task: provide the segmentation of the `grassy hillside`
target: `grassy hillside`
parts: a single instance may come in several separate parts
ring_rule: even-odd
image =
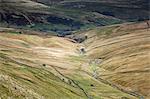
[[[90,27],[100,26],[112,24],[119,23],[123,22],[123,20],[118,19],[114,17],[107,16],[94,12],[90,12],[82,11],[74,9],[67,9],[53,5],[45,5],[44,3],[38,2],[35,0],[11,0],[13,1],[6,0],[2,0],[4,1],[0,1],[0,26],[11,27],[24,28],[39,31],[50,32],[52,31],[60,34],[63,36],[77,30],[81,30],[86,29]]]
[[[86,48],[86,54],[89,58],[101,60],[101,62],[96,65],[97,67],[97,79],[104,79],[108,81],[113,83],[121,88],[125,91],[131,92],[134,94],[139,95],[146,98],[140,98],[143,99],[149,99],[150,95],[150,89],[149,91],[150,81],[149,77],[150,73],[150,42],[150,32],[148,24],[148,22],[145,22],[141,23],[130,23],[119,25],[110,26],[101,28],[97,28],[86,32],[86,35],[88,35],[88,40],[85,41],[84,44]]]
[[[59,1],[55,1],[56,2],[52,5],[57,5],[57,7],[61,6],[63,8],[78,10],[97,12],[104,15],[108,16],[112,16],[120,19],[133,21],[134,20],[139,20],[148,19],[149,17],[149,1],[147,0],[133,0],[135,1],[127,0],[57,0]],[[43,3],[44,3],[48,0],[37,0]],[[53,1],[55,0],[49,0],[49,1],[52,6],[51,2],[55,2]],[[49,4],[48,2],[47,4]]]
[[[85,99],[149,99],[150,95],[150,81],[149,77],[150,73],[150,30],[150,21],[140,22],[149,18],[149,4],[148,0],[133,0],[135,1],[127,0],[89,0],[0,0],[0,98],[5,99],[9,98],[14,99]],[[123,23],[128,21],[135,21],[132,23]],[[64,38],[58,36],[63,36]]]
[[[139,96],[135,96],[129,93],[123,91],[117,88],[106,81],[102,79],[100,80],[96,79],[93,75],[93,70],[95,69],[95,65],[91,63],[93,60],[88,58],[79,52],[79,48],[81,45],[70,42],[70,40],[66,38],[61,38],[52,36],[46,37],[48,36],[43,36],[43,37],[31,35],[22,34],[15,32],[1,32],[0,35],[0,98],[4,99],[8,98],[15,99],[31,98],[38,99],[138,99]]]
[[[13,1],[7,0],[2,0],[4,1],[0,1],[0,26],[30,29],[32,30],[48,32],[50,33],[52,31],[61,34],[60,36],[64,36],[78,30],[85,30],[92,27],[109,25],[121,23],[128,21],[142,21],[149,18],[148,0],[136,0],[132,1],[126,0],[108,0],[110,1],[104,0],[52,0],[11,0]]]

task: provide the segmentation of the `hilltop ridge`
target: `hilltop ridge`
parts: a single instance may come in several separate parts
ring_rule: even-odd
[[[22,28],[39,31],[46,32],[50,32],[48,33],[54,32],[60,35],[60,36],[64,36],[72,33],[75,31],[85,30],[89,28],[100,26],[104,26],[109,25],[123,23],[129,21],[141,21],[149,19],[149,4],[148,0],[135,0],[137,1],[121,0],[111,0],[107,1],[101,0],[95,0],[91,1],[87,0],[73,0],[75,1],[69,0],[49,0],[51,1],[43,0],[10,0],[1,0],[0,7],[0,18],[1,26],[8,27],[18,28]]]

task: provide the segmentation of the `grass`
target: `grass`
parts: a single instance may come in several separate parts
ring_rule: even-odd
[[[11,65],[7,63],[8,64],[1,64],[1,73],[5,74],[10,75],[10,76],[14,81],[15,82],[19,82],[19,84],[16,83],[16,86],[21,86],[21,87],[25,86],[26,89],[24,90],[29,90],[31,89],[33,93],[26,93],[22,90],[19,91],[23,91],[19,94],[19,99],[21,95],[23,97],[28,97],[28,94],[32,96],[30,97],[34,97],[34,93],[42,95],[44,97],[54,97],[54,99],[58,99],[61,95],[62,99],[67,98],[80,97],[80,96],[77,96],[74,94],[75,93],[81,94],[81,96],[82,98],[82,95],[83,94],[77,91],[78,89],[72,87],[68,85],[67,85],[60,80],[60,78],[59,78],[50,72],[41,68],[33,68],[29,66],[25,65],[25,66],[20,64],[16,64],[16,66],[18,65],[21,67],[14,67],[14,65]],[[9,94],[8,92],[4,93],[7,94],[8,97],[10,93],[13,95],[11,96],[17,97],[14,91],[10,92]],[[12,83],[10,82],[8,81],[8,83]],[[2,85],[4,85],[3,82]],[[8,88],[10,91],[9,87]],[[72,90],[72,92],[71,91],[69,90]],[[9,62],[11,62],[10,60]],[[38,91],[37,89],[38,87]],[[35,98],[37,98],[36,96]],[[21,94],[22,93],[24,94]]]
[[[59,32],[61,33],[67,30],[69,30],[71,32],[76,31],[85,30],[92,26],[93,27],[99,26],[100,25],[102,26],[120,23],[124,22],[122,21],[121,20],[109,17],[110,18],[106,17],[102,17],[101,15],[96,15],[94,12],[90,11],[86,11],[78,9],[70,9],[63,7],[60,5],[55,5],[45,9],[43,7],[43,11],[40,12],[45,13],[45,11],[47,11],[52,14],[48,16],[50,16],[59,17],[63,19],[71,19],[75,22],[80,22],[78,23],[84,24],[76,27],[76,25],[74,26],[71,25],[73,24],[68,25],[64,25],[64,23],[55,24],[50,22],[45,18],[44,20],[49,23],[43,23],[33,22],[34,26],[26,25],[28,26],[22,25],[24,26],[17,26],[17,27],[25,29],[36,30],[40,31],[49,32],[49,33],[53,31],[53,32],[57,33],[55,32]],[[33,10],[29,9],[32,13],[37,13],[37,10]],[[7,27],[7,24],[1,22],[0,24],[3,26]],[[22,10],[26,12],[26,10],[23,6]],[[89,19],[92,19],[93,21],[94,22],[90,22]],[[15,10],[20,11],[18,8]],[[42,15],[41,17],[43,17]],[[27,5],[28,7],[28,4]],[[19,7],[20,9],[20,6]],[[35,17],[36,19],[36,16]],[[11,28],[11,25],[10,26]]]
[[[74,98],[77,99],[82,98],[84,99],[85,96],[84,95],[80,90],[69,85],[65,83],[58,77],[57,76],[46,69],[40,67],[39,68],[40,64],[37,64],[33,61],[32,60],[26,61],[25,58],[35,56],[26,50],[23,50],[25,51],[21,53],[23,55],[19,56],[16,53],[17,50],[17,53],[20,53],[19,51],[23,49],[11,50],[14,48],[9,48],[10,51],[3,51],[3,50],[8,48],[9,47],[4,47],[0,54],[0,75],[4,74],[4,82],[1,81],[0,85],[1,90],[6,93],[2,95],[1,93],[0,97],[2,98],[11,96],[10,97],[17,99],[30,97],[31,98],[41,99],[41,97],[47,97],[55,99],[57,99],[61,97],[63,99],[70,99]],[[14,57],[15,57],[22,57],[23,59],[24,60],[14,59]],[[29,36],[29,38],[25,40],[30,44],[29,41],[32,40]],[[6,83],[5,79],[7,79],[7,77],[9,78]],[[15,43],[13,39],[11,43]],[[32,67],[32,65],[36,65],[36,67]],[[21,44],[20,47],[22,47],[24,48]],[[13,86],[16,86],[16,89],[14,89],[15,87]],[[18,92],[16,94],[16,91],[20,91]],[[7,35],[6,33],[5,37],[6,39],[6,35]],[[10,35],[9,33],[9,37],[10,39]],[[6,88],[3,86],[7,86]],[[25,36],[24,36],[22,37],[27,37]],[[3,80],[3,78],[0,79]],[[13,38],[13,33],[12,36]],[[38,87],[38,91],[37,89]]]
[[[90,97],[96,99],[105,99],[109,98],[108,99],[110,98],[115,99],[119,99],[123,97],[129,98],[130,99],[131,97],[127,95],[122,93],[122,92],[107,85],[106,85],[103,83],[95,79],[92,78],[94,77],[84,74],[85,75],[81,77],[80,74],[81,73],[82,75],[82,72],[77,72],[76,74],[72,75],[73,77],[76,81],[85,91],[89,96]],[[133,99],[135,98],[133,97],[132,97]]]
[[[118,28],[115,26],[110,26],[112,27],[108,27],[96,29],[96,32],[97,36],[100,36],[104,35],[108,36],[112,34],[114,29]]]
[[[149,31],[150,30],[139,28],[144,26],[144,24],[140,23],[133,23],[128,26],[129,25],[113,26],[106,27],[100,28],[96,28],[98,29],[87,31],[89,37],[93,32],[95,35],[91,37],[93,38],[88,39],[85,43],[87,47],[87,51],[86,55],[90,58],[94,58],[97,59],[102,58],[102,63],[98,65],[99,69],[97,70],[101,72],[100,74],[102,78],[111,82],[117,85],[126,90],[136,92],[139,94],[143,95],[143,97],[148,98],[149,96],[148,89],[145,89],[145,86],[149,86],[149,79],[147,79],[149,73],[147,69],[147,67],[149,64],[149,55],[146,53],[149,53],[148,48],[149,50]],[[93,40],[92,43],[88,43],[88,40]]]
[[[122,97],[128,97],[132,99],[137,99],[132,96],[118,90],[95,79],[89,75],[91,70],[88,65],[88,60],[86,56],[81,56],[73,51],[77,50],[76,44],[70,42],[63,38],[53,37],[49,37],[45,38],[37,36],[31,35],[19,34],[21,35],[8,33],[3,34],[3,32],[0,36],[0,63],[0,92],[3,91],[0,95],[1,98],[6,98],[11,97],[16,99],[29,98],[41,99],[42,97],[50,99],[88,99],[83,90],[85,90],[89,96],[95,99],[106,99],[108,98],[119,99]],[[33,47],[40,47],[48,49],[55,49],[55,51],[51,50],[42,50],[36,49]],[[71,79],[78,84],[81,88],[74,84],[69,84],[69,79]],[[21,44],[22,42],[27,43],[29,47],[27,47]],[[65,55],[60,55],[62,54],[61,50],[64,50]],[[72,55],[66,53],[71,51]],[[45,63],[45,66],[41,65]],[[95,86],[91,86],[92,83]]]
[[[31,28],[34,30],[38,30],[36,31],[40,30],[43,31],[47,31],[60,30],[68,30],[66,29],[70,30],[72,28],[66,25],[60,24],[45,24],[37,23],[39,24],[34,24],[36,25]]]

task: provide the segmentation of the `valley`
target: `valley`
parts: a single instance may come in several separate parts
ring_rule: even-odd
[[[0,99],[150,99],[150,79],[149,77],[150,73],[150,17],[149,0],[75,0],[0,0]]]
[[[29,98],[44,99],[51,99],[53,96],[53,99],[119,99],[148,99],[149,95],[149,88],[148,88],[150,80],[148,79],[149,71],[149,59],[150,61],[149,52],[149,46],[150,48],[149,39],[149,29],[147,26],[146,21],[142,23],[130,23],[121,25],[117,25],[105,27],[97,28],[82,33],[76,34],[85,35],[89,36],[84,42],[80,43],[73,43],[70,39],[53,36],[43,36],[23,34],[18,34],[10,32],[9,31],[0,33],[0,80],[1,98],[9,97],[13,99]],[[80,49],[84,47],[85,52],[83,53]],[[125,30],[128,28],[128,31]]]

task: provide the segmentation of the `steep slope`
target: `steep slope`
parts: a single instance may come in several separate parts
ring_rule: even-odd
[[[149,89],[150,83],[150,77],[149,79],[150,71],[150,36],[150,32],[149,27],[150,21],[146,21],[148,22],[136,23],[129,23],[120,25],[108,26],[110,27],[97,28],[93,30],[91,30],[82,34],[87,34],[88,38],[84,43],[86,49],[86,53],[87,57],[97,60],[101,60],[100,61],[99,63],[95,63],[96,68],[95,70],[97,74],[97,76],[96,74],[97,79],[104,79],[116,85],[120,88],[125,91],[136,95],[138,94],[142,96],[140,99],[149,99],[150,95],[150,87]]]
[[[97,26],[102,26],[115,24],[122,23],[126,21],[142,21],[149,18],[150,13],[149,12],[149,4],[148,0],[136,0],[132,1],[128,0],[79,0],[10,0],[1,0],[0,3],[0,24],[1,26],[10,27],[21,28],[25,28],[33,30],[48,32],[52,31],[60,34],[62,34],[58,36],[64,36],[71,33],[75,31],[88,29],[89,28]]]
[[[34,16],[31,14],[36,13],[40,15],[41,14],[45,14],[49,12],[45,10],[48,9],[48,6],[38,3],[30,1],[31,0],[1,0],[0,3],[0,21],[3,21],[8,23],[9,25],[14,24],[19,25],[32,24],[32,21],[34,17],[35,19],[36,20],[35,16]],[[32,16],[32,18],[30,17]]]
[[[102,81],[96,79],[89,73],[91,72],[89,64],[90,60],[85,57],[84,55],[80,54],[78,50],[80,45],[70,42],[70,40],[66,38],[62,38],[51,36],[47,37],[47,36],[40,37],[38,36],[21,34],[16,32],[1,32],[0,35],[0,98],[22,99],[23,98],[46,99],[125,99],[123,98],[132,99],[138,99],[137,96],[124,92]]]
[[[120,19],[133,21],[134,20],[141,20],[148,19],[150,14],[149,11],[150,10],[149,7],[150,5],[149,0],[133,0],[135,1],[127,0],[59,0],[54,2],[53,0],[49,0],[50,4],[54,3],[53,5],[61,6],[63,8],[78,10],[88,11],[97,12],[108,16],[112,16]],[[43,3],[47,2],[47,0],[37,0]]]
[[[91,0],[93,1],[89,0],[35,0],[41,3],[43,3],[47,5],[50,4],[47,2],[50,2],[51,6],[55,5],[53,6],[57,8],[61,7],[60,8],[62,9],[67,8],[75,10],[83,10],[85,12],[96,12],[104,15],[113,17],[125,20],[132,20],[130,21],[140,20],[140,21],[145,19],[149,19],[150,13],[149,14],[150,7],[149,9],[150,4],[149,0],[133,0],[135,1],[127,0]]]
[[[10,0],[3,0],[1,1],[0,2],[0,24],[1,26],[10,27],[21,28],[25,28],[33,30],[44,31],[49,32],[54,31],[54,32],[62,34],[62,36],[69,34],[74,31],[81,29],[86,29],[90,27],[93,27],[98,25],[101,26],[105,25],[118,23],[123,22],[122,20],[112,17],[103,15],[93,12],[88,12],[76,10],[66,9],[59,7],[51,6],[40,3],[42,2],[38,2],[35,0]]]

